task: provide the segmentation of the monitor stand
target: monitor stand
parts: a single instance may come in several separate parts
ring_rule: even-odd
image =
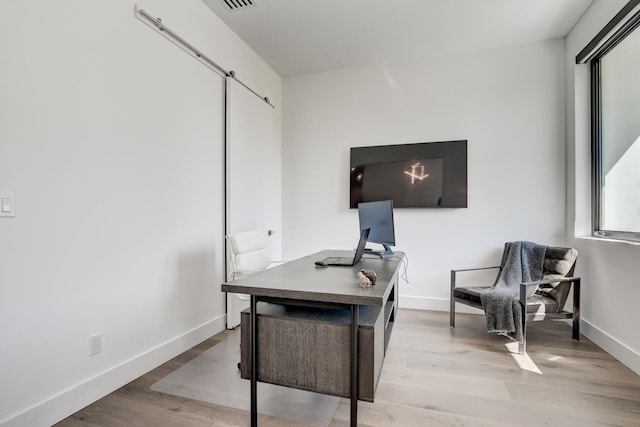
[[[389,245],[387,244],[382,244],[384,248],[382,251],[365,248],[365,253],[379,256],[381,258],[387,258],[393,256],[394,254]]]

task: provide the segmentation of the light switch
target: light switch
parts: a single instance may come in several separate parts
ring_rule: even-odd
[[[0,192],[0,217],[15,217],[15,206],[13,193],[9,192]]]

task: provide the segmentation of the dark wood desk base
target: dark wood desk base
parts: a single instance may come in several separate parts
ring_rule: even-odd
[[[277,384],[277,380],[270,380],[261,367],[261,351],[272,351],[261,340],[266,335],[286,329],[279,326],[262,329],[266,324],[260,322],[259,302],[267,302],[284,307],[304,307],[311,316],[316,316],[318,310],[335,310],[350,313],[349,330],[349,386],[334,392],[328,392],[322,389],[317,390],[298,384],[281,384],[299,388],[304,388],[327,394],[344,395],[344,389],[348,390],[351,406],[351,426],[357,426],[357,403],[359,395],[359,361],[361,356],[374,359],[374,354],[360,354],[359,332],[361,325],[361,311],[365,312],[373,306],[382,320],[377,333],[383,359],[397,309],[398,293],[398,271],[403,254],[399,253],[391,259],[363,259],[359,265],[349,268],[340,267],[318,270],[313,267],[313,262],[327,256],[344,255],[337,251],[323,251],[277,267],[223,284],[222,291],[249,294],[251,298],[248,315],[250,322],[249,331],[251,419],[251,427],[257,427],[257,382],[263,380]],[[357,272],[360,268],[373,269],[378,275],[378,283],[370,288],[363,289],[358,287]],[[345,329],[345,322],[330,322],[328,328]],[[311,351],[327,354],[328,349],[315,346]],[[287,341],[283,341],[282,348],[287,349]],[[299,323],[301,319],[294,319],[291,324]],[[247,328],[242,327],[243,336]],[[377,383],[377,375],[372,384]]]
[[[290,306],[261,302],[257,304],[258,322],[258,346],[260,353],[258,360],[258,381],[342,397],[350,397],[351,329],[351,306],[341,310]],[[384,360],[386,340],[391,332],[393,318],[385,325],[387,311],[375,306],[359,306],[358,339],[358,399],[372,403]],[[249,308],[241,314],[241,378],[251,379],[250,340],[251,321]]]
[[[258,339],[258,317],[257,304],[261,298],[251,294],[250,309],[249,308],[250,321],[250,369],[251,373],[250,377],[251,409],[251,427],[257,427],[257,383],[259,378],[258,371],[259,373],[258,356],[259,352]],[[351,314],[350,353],[351,357],[350,364],[350,426],[357,427],[358,378],[358,362],[359,354],[358,347],[359,313],[359,305],[355,304],[348,305]],[[334,304],[330,304],[328,308],[347,308]],[[269,302],[273,303],[277,303],[277,299],[269,298]],[[324,304],[319,307],[324,308],[328,305]],[[285,301],[290,304],[290,300]]]

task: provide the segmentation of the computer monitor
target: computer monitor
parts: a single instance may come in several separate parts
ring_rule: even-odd
[[[392,256],[393,252],[390,247],[395,245],[395,237],[393,213],[393,200],[382,200],[384,201],[365,202],[359,203],[358,207],[360,230],[369,228],[370,232],[367,241],[380,244],[384,247],[384,251],[377,251],[367,250],[368,253],[375,253],[383,257]]]

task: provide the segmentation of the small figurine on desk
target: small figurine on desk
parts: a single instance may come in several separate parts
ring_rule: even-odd
[[[369,270],[361,269],[358,273],[360,284],[361,287],[366,288],[376,284],[377,276],[375,272],[371,270]]]

